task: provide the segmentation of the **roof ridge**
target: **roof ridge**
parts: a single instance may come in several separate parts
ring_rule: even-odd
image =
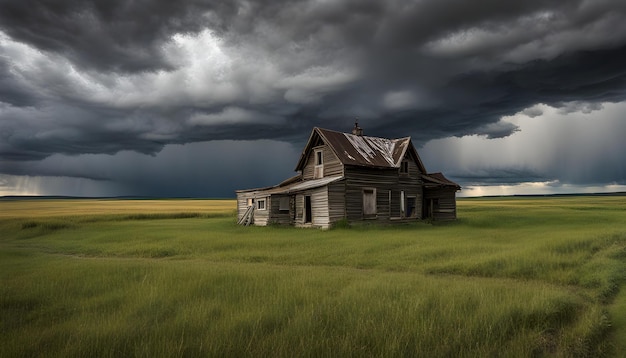
[[[365,166],[383,168],[399,168],[402,160],[410,150],[413,156],[414,156],[421,173],[426,171],[419,157],[412,144],[410,136],[392,139],[372,136],[361,136],[349,133],[317,127],[314,128],[302,152],[295,170],[298,171],[303,170],[308,160],[309,154],[313,147],[313,142],[317,140],[316,137],[320,138],[328,147],[342,164],[346,165]]]
[[[314,129],[331,132],[343,134],[352,136],[363,137],[374,138],[390,140],[396,140],[411,139],[411,137],[409,136],[402,137],[396,138],[389,138],[377,136],[365,135],[356,135],[348,132],[344,132],[325,128],[318,127],[314,127]]]

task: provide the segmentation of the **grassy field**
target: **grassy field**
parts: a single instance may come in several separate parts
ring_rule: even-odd
[[[367,225],[325,231],[276,227],[239,227],[235,225],[235,200],[52,200],[0,201],[0,357],[155,357],[210,356],[231,357],[362,357],[366,356],[469,357],[585,357],[626,356],[626,197],[590,197],[461,199],[458,203],[458,222],[432,225],[424,223],[387,227]]]

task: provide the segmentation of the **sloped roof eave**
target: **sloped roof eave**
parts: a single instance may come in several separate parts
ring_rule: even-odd
[[[399,168],[401,163],[407,152],[411,146],[411,138],[409,137],[403,137],[405,138],[401,138],[397,139],[398,142],[403,141],[404,141],[408,142],[404,145],[402,150],[400,154],[395,162],[395,167]]]
[[[300,175],[296,175],[291,177],[284,180],[278,184],[276,185],[265,187],[246,189],[235,190],[235,193],[245,193],[259,191],[264,191],[273,189],[289,185],[302,180]]]
[[[423,174],[422,177],[424,180],[429,182],[431,183],[423,183],[427,186],[429,186],[429,184],[433,184],[436,186],[450,186],[454,187],[458,190],[460,190],[461,186],[445,177],[442,173],[438,172],[437,173],[433,173]]]
[[[300,157],[295,169],[295,171],[299,171],[303,169],[306,163],[307,157],[306,155],[308,152],[315,134],[322,136],[321,135],[321,134],[318,127],[314,127],[308,139],[306,144],[303,149]]]
[[[235,191],[237,193],[255,193],[259,195],[289,194],[311,189],[315,189],[343,179],[343,176],[333,176],[317,179],[296,181],[285,185],[279,185],[272,187],[253,189]],[[286,183],[289,179],[285,181]]]

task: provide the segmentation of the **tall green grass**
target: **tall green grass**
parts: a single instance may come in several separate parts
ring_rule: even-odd
[[[431,357],[540,356],[573,357],[622,356],[625,327],[623,291],[626,253],[626,206],[622,198],[582,197],[572,198],[460,200],[458,222],[431,225],[423,223],[390,227],[360,226],[323,231],[291,228],[237,226],[231,208],[189,215],[179,209],[167,212],[75,214],[63,207],[63,215],[34,215],[0,219],[0,357],[238,356],[314,357],[325,356],[412,356]]]

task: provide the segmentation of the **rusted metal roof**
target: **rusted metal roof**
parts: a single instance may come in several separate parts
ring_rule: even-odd
[[[421,176],[424,180],[426,185],[431,184],[447,186],[453,186],[457,188],[457,191],[461,189],[460,185],[452,181],[447,178],[440,172],[435,172],[437,173],[431,173]]]
[[[334,153],[341,162],[345,165],[352,165],[385,168],[399,168],[400,164],[406,153],[410,149],[417,161],[421,169],[423,169],[423,165],[411,143],[410,137],[395,139],[391,139],[368,136],[363,136],[340,132],[319,128],[314,128],[308,142],[303,151],[300,160],[295,170],[301,170],[306,163],[308,152],[310,151],[318,136]]]
[[[346,133],[337,132],[325,129],[317,128],[325,143],[331,147],[342,163],[355,165],[398,168],[410,141],[409,137],[397,139],[390,139],[366,136],[362,136]]]

